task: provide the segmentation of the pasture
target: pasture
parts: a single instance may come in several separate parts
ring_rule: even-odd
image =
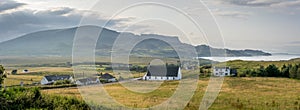
[[[291,79],[283,78],[258,78],[254,77],[250,78],[229,78],[225,78],[222,88],[219,95],[213,104],[210,108],[212,110],[216,110],[223,109],[228,110],[251,109],[257,110],[266,109],[273,109],[277,110],[286,109],[300,109],[300,81]],[[143,94],[133,92],[125,88],[120,84],[116,84],[108,85],[104,86],[104,87],[108,94],[114,98],[118,102],[128,107],[136,107],[141,108],[150,107],[165,101],[172,95],[176,87],[177,83],[176,81],[174,82],[165,82],[154,92]],[[207,78],[199,79],[197,88],[195,93],[185,108],[187,110],[191,110],[198,109],[201,101],[206,89],[209,79]],[[80,97],[80,92],[75,88],[63,88],[57,89],[43,90],[43,93]],[[97,90],[93,87],[85,87],[91,91]],[[102,95],[100,93],[93,95]]]

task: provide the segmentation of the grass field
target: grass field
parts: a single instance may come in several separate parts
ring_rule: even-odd
[[[73,69],[72,68],[64,67],[6,67],[5,70],[6,68],[6,72],[11,73],[11,71],[16,69],[18,72],[18,74],[25,74],[27,73],[23,73],[24,68],[25,69],[29,70],[29,73],[44,72],[73,72]]]
[[[23,84],[32,84],[34,82],[40,82],[43,76],[33,75],[7,75],[7,77],[4,81],[4,85],[7,86],[20,85],[20,82],[23,82]]]
[[[227,77],[224,81],[222,88],[219,95],[210,109],[215,110],[223,109],[228,110],[238,110],[242,109],[257,110],[280,110],[285,109],[296,110],[300,110],[300,81],[286,78],[258,78],[254,77],[242,78],[235,78]],[[131,91],[119,84],[111,84],[105,85],[105,91],[99,91],[99,89],[93,86],[83,87],[84,91],[81,91],[73,87],[69,88],[49,89],[42,90],[42,93],[46,94],[67,96],[82,99],[86,98],[91,99],[95,99],[93,103],[107,105],[110,107],[116,107],[111,102],[103,100],[97,103],[97,99],[104,98],[102,93],[107,93],[116,101],[124,106],[138,108],[145,108],[157,105],[167,100],[171,96],[172,96],[177,87],[178,82],[174,81],[165,82],[155,91],[148,93],[138,93]],[[19,73],[24,69],[28,69],[31,73],[21,73],[19,75],[8,75],[3,84],[7,86],[14,85],[20,85],[20,81],[24,82],[24,84],[29,84],[40,81],[45,74],[63,74],[67,73],[72,74],[72,68],[62,67],[9,67],[5,69],[9,72],[13,69],[18,69]],[[261,65],[266,67],[270,64],[274,64],[280,67],[284,64],[296,64],[300,63],[300,58],[288,61],[261,62],[253,61],[230,61],[226,63],[229,67],[243,69],[249,68],[252,69],[257,68]],[[187,110],[194,110],[199,108],[209,80],[208,78],[203,78],[198,81],[198,85],[196,91],[190,101],[185,108]],[[92,94],[87,97],[81,97],[80,93],[87,94]],[[133,77],[137,77],[144,74],[136,73]],[[90,68],[89,66],[84,68]],[[109,98],[105,99],[109,101]],[[146,83],[141,84],[147,85]],[[141,89],[145,89],[145,87]]]
[[[222,65],[226,64],[226,65],[231,67],[232,68],[242,68],[240,69],[246,68],[250,69],[259,68],[261,66],[267,67],[268,66],[272,64],[276,65],[278,67],[282,67],[285,63],[286,65],[291,64],[299,64],[300,62],[300,58],[296,58],[298,59],[293,59],[285,61],[247,61],[237,60],[225,62],[217,64],[215,65],[219,66],[217,65]]]
[[[296,110],[300,109],[300,81],[291,79],[281,78],[256,78],[225,78],[222,88],[219,95],[212,106],[209,108],[212,110],[218,110],[222,109],[228,110],[251,109],[257,110],[268,109],[276,110],[289,109]],[[168,82],[162,85],[158,90],[160,92],[155,92],[147,94],[136,94],[130,91],[118,84],[109,85],[105,86],[106,91],[117,101],[122,104],[127,106],[134,107],[149,107],[160,103],[166,100],[169,96],[173,94],[172,90],[173,91],[176,87],[176,82]],[[208,83],[208,78],[204,79],[200,79],[198,82],[198,87],[193,97],[187,105],[185,109],[190,110],[198,109]],[[43,90],[43,93],[62,95],[81,97],[79,91],[75,88],[62,88],[64,89],[59,89]],[[92,88],[89,89],[93,90]]]

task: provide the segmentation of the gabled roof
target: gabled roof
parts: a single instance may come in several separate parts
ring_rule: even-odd
[[[230,67],[214,67],[214,69],[230,69]]]
[[[69,75],[48,75],[50,76],[45,76],[45,77],[48,81],[52,81],[63,80],[68,80],[72,77]]]
[[[101,74],[100,78],[105,79],[110,79],[115,78],[115,77],[108,73],[106,73],[102,75]]]
[[[159,76],[166,77],[164,76],[171,77],[177,77],[179,72],[178,73],[179,69],[179,66],[161,66],[149,65],[147,69],[148,69],[147,71],[147,75],[145,76]]]
[[[88,82],[90,80],[87,78],[83,79],[77,79],[77,81],[84,82]]]

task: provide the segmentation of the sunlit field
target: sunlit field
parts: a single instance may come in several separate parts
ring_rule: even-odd
[[[210,108],[210,109],[214,110],[225,109],[229,110],[236,109],[253,109],[257,110],[266,109],[299,109],[300,105],[300,81],[291,79],[281,78],[256,78],[225,78],[222,88],[218,97]],[[168,82],[161,85],[161,87],[155,92],[147,94],[136,94],[130,91],[118,84],[107,85],[103,88],[117,101],[122,104],[126,106],[133,107],[150,107],[154,105],[158,104],[164,101],[173,94],[173,91],[177,84],[176,82]],[[198,81],[198,86],[196,92],[193,97],[184,109],[191,110],[198,109],[208,83],[209,79],[205,78]],[[43,93],[61,95],[80,97],[79,91],[75,88],[64,88],[58,89],[43,90]],[[93,88],[86,87],[93,90]]]
[[[43,76],[35,75],[7,75],[7,77],[4,81],[4,85],[7,86],[21,85],[20,84],[22,81],[24,85],[36,83],[34,82],[40,82]]]

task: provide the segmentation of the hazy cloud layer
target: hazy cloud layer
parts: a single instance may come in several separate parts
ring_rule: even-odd
[[[20,3],[18,3],[14,1],[6,0],[0,0],[0,13],[5,11],[17,8],[24,5],[26,4]]]
[[[220,16],[229,17],[241,19],[248,19],[246,18],[252,14],[248,12],[238,11],[228,11],[222,10],[216,9],[218,10],[213,10],[213,13],[216,15]]]
[[[300,0],[219,0],[217,1],[225,4],[227,4],[241,6],[258,7],[274,7],[287,8],[300,7]]]
[[[0,42],[3,41],[17,37],[21,35],[40,30],[53,29],[70,27],[79,25],[79,23],[82,17],[85,17],[92,21],[94,21],[100,24],[105,24],[103,23],[107,21],[107,18],[102,16],[99,14],[95,12],[80,10],[78,10],[66,7],[61,7],[57,8],[53,8],[48,10],[36,10],[24,9],[12,11],[13,12],[0,13],[0,38],[1,38]],[[121,19],[116,19],[110,20],[110,22],[105,26],[111,27],[123,25],[121,24],[133,18],[119,18]],[[20,4],[24,5],[25,4],[19,3],[14,3],[16,4]]]
[[[297,0],[293,1],[289,1],[281,2],[276,4],[270,5],[273,7],[283,7],[296,8],[300,8],[300,0]]]

